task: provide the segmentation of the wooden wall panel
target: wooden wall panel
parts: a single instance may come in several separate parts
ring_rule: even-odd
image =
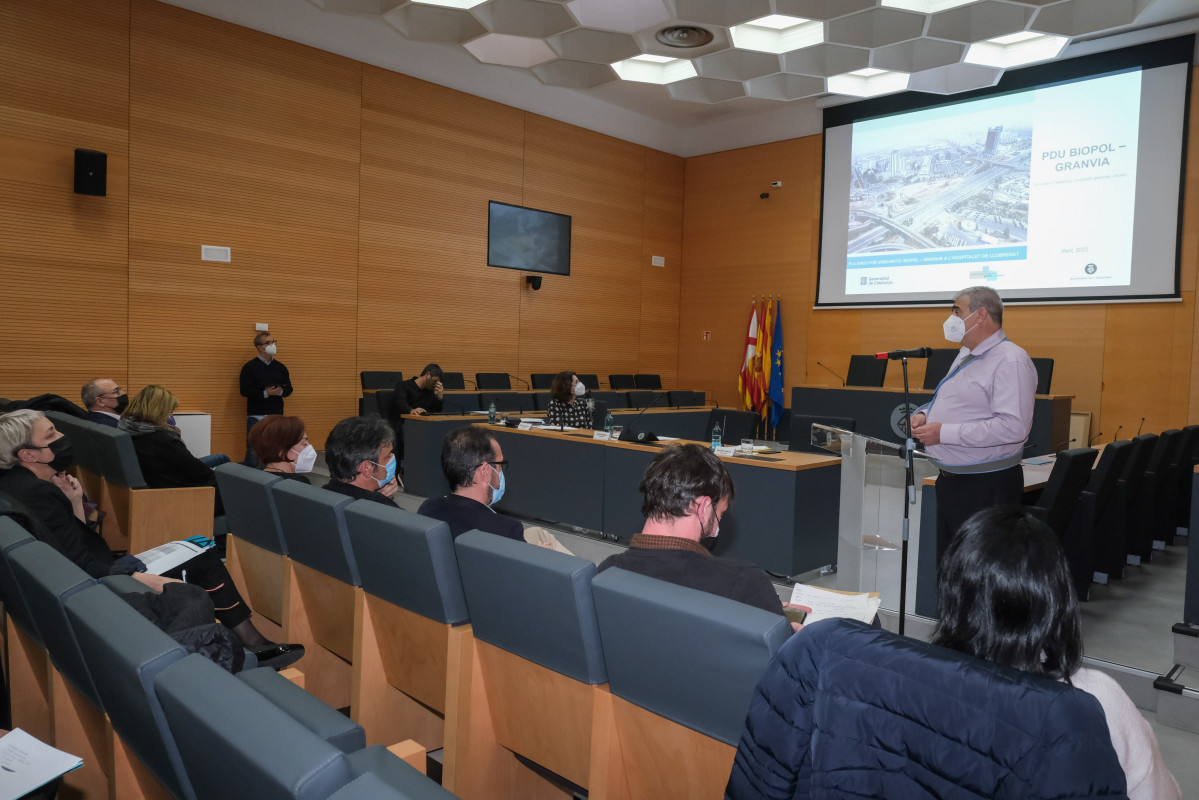
[[[644,228],[641,255],[641,310],[639,355],[636,372],[662,375],[663,386],[677,385],[682,241],[684,159],[654,151],[646,151],[643,210]],[[666,261],[664,267],[654,267],[651,260],[653,256],[662,256]]]
[[[473,375],[480,371],[516,372],[521,278],[518,272],[486,267],[487,200],[520,204],[525,114],[516,109],[370,66],[363,68],[362,164],[360,222],[359,305],[356,326],[360,369],[401,370],[407,377],[434,360],[445,369]]]
[[[289,367],[296,392],[287,402],[287,412],[304,417],[316,447],[335,421],[354,412],[357,392],[354,347],[358,221],[360,63],[148,0],[133,0],[131,32],[129,390],[159,382],[178,394],[184,407],[213,413],[213,449],[239,457],[243,449],[245,405],[236,383],[241,365],[253,356],[254,323],[266,321],[279,341],[279,359]],[[199,249],[204,243],[232,247],[231,264],[200,262]]]
[[[4,342],[0,395],[19,399],[50,391],[78,401],[79,389],[90,378],[106,374],[121,382],[127,377],[126,342],[127,292],[128,4],[122,0],[88,5],[62,0],[11,0],[0,5],[0,264],[6,313],[0,320],[0,337]],[[98,149],[109,153],[108,197],[85,197],[72,194],[74,148]]]

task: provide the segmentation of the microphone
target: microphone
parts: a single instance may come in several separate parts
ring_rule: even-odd
[[[827,371],[832,374],[840,380],[843,387],[844,387],[846,382],[844,377],[841,376],[826,365],[819,361],[815,362]]]
[[[473,388],[477,389],[478,387],[477,383],[476,381],[471,379],[464,376],[463,377],[464,382],[469,380],[469,382]]]
[[[1122,425],[1119,425],[1116,432],[1113,438],[1113,442],[1118,440],[1118,437],[1120,432],[1122,428]]]
[[[642,415],[666,396],[665,393],[660,393],[655,396],[653,400],[648,404],[634,417],[633,421],[626,425],[619,438],[620,441],[631,441],[641,443],[658,442],[658,437],[651,431],[646,430],[636,434],[633,426]]]
[[[1141,429],[1143,426],[1146,417],[1142,417],[1136,434],[1138,437],[1141,433]]]
[[[928,347],[920,347],[915,349],[905,350],[895,350],[887,352],[879,352],[874,354],[875,358],[879,360],[898,360],[906,358],[926,358],[930,357],[932,353],[932,349]]]
[[[1077,442],[1076,438],[1072,438],[1065,441],[1060,444],[1055,448],[1055,452],[1058,452],[1064,449],[1067,445]]]
[[[531,389],[529,382],[515,375],[511,374],[507,374],[509,378],[513,378],[524,384],[526,389]]]
[[[1090,447],[1093,442],[1099,437],[1102,436],[1102,430],[1089,438],[1087,446]]]

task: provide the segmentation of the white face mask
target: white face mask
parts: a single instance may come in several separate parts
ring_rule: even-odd
[[[312,444],[308,444],[304,449],[299,452],[295,460],[295,469],[296,473],[308,473],[312,471],[317,457],[317,452]],[[293,447],[289,452],[296,452]]]
[[[277,350],[277,346],[274,342],[264,347],[264,352],[272,357],[276,354]]]
[[[948,341],[957,343],[962,341],[967,332],[964,322],[979,311],[977,310],[966,317],[962,318],[952,314],[943,324],[944,338]]]
[[[576,397],[583,397],[586,393],[587,389],[585,385],[580,381],[575,384],[573,392]]]

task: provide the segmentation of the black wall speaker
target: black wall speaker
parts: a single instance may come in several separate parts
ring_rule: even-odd
[[[107,155],[103,152],[86,149],[76,149],[74,167],[74,192],[78,194],[98,196],[106,196],[106,175]]]
[[[540,290],[542,283],[542,276],[526,276],[526,284],[534,291]]]

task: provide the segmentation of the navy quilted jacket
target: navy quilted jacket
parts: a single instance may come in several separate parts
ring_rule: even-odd
[[[1073,687],[846,620],[828,620],[811,624],[781,647],[756,689],[726,791],[727,800],[791,800],[795,798],[880,798],[891,800],[914,798],[1011,798],[1126,798],[1124,775],[1110,741],[1104,714],[1096,698]]]

